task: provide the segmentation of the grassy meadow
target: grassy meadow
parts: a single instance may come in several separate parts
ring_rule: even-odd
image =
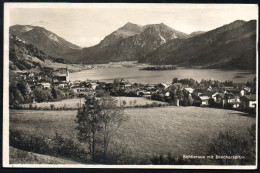
[[[149,159],[155,154],[171,152],[174,156],[191,155],[205,155],[207,147],[206,147],[212,138],[217,137],[220,131],[230,130],[234,131],[242,136],[248,136],[247,128],[257,121],[252,117],[245,116],[245,113],[229,110],[208,108],[194,107],[178,107],[168,106],[170,107],[151,108],[125,109],[124,112],[129,117],[128,121],[123,123],[118,130],[113,138],[113,142],[128,147],[136,158],[141,159]],[[10,130],[18,130],[33,136],[44,136],[48,138],[53,137],[55,132],[61,133],[67,138],[77,141],[77,137],[75,129],[76,126],[75,121],[77,110],[63,111],[23,110],[10,110]]]
[[[68,109],[77,109],[81,106],[80,105],[84,104],[85,99],[83,98],[76,98],[72,99],[67,99],[60,101],[51,102],[47,102],[35,103],[31,104],[34,109],[34,107],[41,108],[46,108],[50,109],[50,105],[54,105],[54,108],[59,109],[63,108]],[[117,101],[117,105],[119,106],[143,106],[147,104],[157,103],[163,105],[167,104],[166,102],[151,100],[148,99],[143,97],[127,97],[124,96],[120,97],[115,97],[115,98]],[[20,106],[24,108],[29,108],[29,104],[21,104]],[[123,104],[124,100],[126,104],[124,105]]]

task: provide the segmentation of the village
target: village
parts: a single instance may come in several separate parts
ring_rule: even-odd
[[[189,106],[212,107],[230,109],[236,109],[242,111],[251,112],[255,113],[256,105],[256,96],[255,81],[249,82],[245,84],[239,83],[234,83],[230,81],[221,82],[212,80],[202,80],[200,83],[192,79],[180,79],[174,78],[171,84],[164,82],[156,84],[147,84],[135,83],[133,84],[126,80],[122,79],[116,79],[112,82],[102,82],[93,80],[79,81],[81,80],[71,81],[68,67],[65,69],[65,74],[54,75],[50,76],[43,73],[45,75],[36,75],[33,73],[24,71],[17,74],[19,74],[16,80],[21,80],[26,83],[27,87],[30,91],[27,92],[32,94],[35,88],[40,88],[44,91],[50,91],[50,95],[45,98],[39,99],[32,95],[30,100],[23,103],[32,103],[54,101],[49,97],[53,97],[59,93],[62,95],[59,99],[82,98],[89,96],[94,96],[101,97],[103,92],[107,92],[112,96],[141,97],[151,100],[162,101],[175,106]],[[15,93],[10,93],[10,98],[13,94],[15,98]],[[45,95],[40,93],[37,95]],[[52,92],[55,88],[55,93]]]

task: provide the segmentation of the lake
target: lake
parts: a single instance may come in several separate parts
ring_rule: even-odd
[[[198,69],[180,68],[180,67],[176,70],[151,71],[139,70],[139,67],[123,67],[119,68],[94,68],[89,70],[85,70],[80,72],[70,73],[70,81],[81,80],[86,80],[88,79],[93,80],[97,80],[107,82],[111,82],[115,79],[125,79],[133,83],[154,84],[162,82],[167,82],[171,83],[173,78],[177,78],[181,79],[186,78],[191,78],[201,82],[201,79],[210,79],[222,81],[228,80],[232,80],[234,82],[241,82],[252,81],[256,74],[251,71],[239,70],[229,70],[207,69]]]

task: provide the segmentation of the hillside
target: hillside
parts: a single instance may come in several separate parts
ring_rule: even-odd
[[[85,63],[89,64],[94,63],[104,63],[114,61],[132,61],[137,60],[170,40],[173,40],[178,38],[183,39],[188,37],[188,35],[184,33],[180,32],[169,27],[162,23],[160,24],[147,25],[142,27],[138,25],[128,23],[118,30],[114,32],[103,40],[97,45],[89,48],[84,48],[83,50],[75,51],[66,54],[66,58],[73,57],[73,62],[78,63]]]
[[[81,48],[67,41],[53,33],[54,32],[49,31],[42,27],[27,25],[14,25],[9,28],[10,34],[17,36],[22,39],[48,54],[49,55],[62,57],[63,54],[74,50],[78,50],[81,49]]]
[[[81,164],[76,162],[70,160],[59,158],[51,156],[39,154],[31,152],[24,151],[10,146],[9,149],[10,154],[9,158],[10,164]]]
[[[33,45],[22,39],[17,36],[10,34],[9,39],[9,65],[10,69],[15,70],[26,70],[34,68],[40,68],[44,65],[46,61],[53,62],[62,63],[66,63],[66,61],[60,58],[53,57],[47,54]]]
[[[242,21],[236,21],[232,23],[207,32],[185,40],[178,42],[175,40],[171,40],[160,47],[143,58],[138,61],[140,62],[145,62],[153,64],[171,64],[190,67],[195,66],[199,68],[215,68],[228,69],[226,68],[235,69],[256,69],[256,22],[257,21],[253,20],[248,22]]]

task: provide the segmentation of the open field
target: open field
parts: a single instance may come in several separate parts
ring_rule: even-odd
[[[25,151],[17,149],[13,147],[11,147],[9,148],[10,154],[10,164],[79,164],[79,163],[72,161],[55,157],[39,154]]]
[[[158,101],[154,100],[150,100],[146,98],[142,97],[127,97],[121,96],[123,97],[115,97],[118,101],[118,106],[121,106],[119,105],[123,106],[123,102],[125,101],[126,105],[124,106],[143,106],[147,104],[157,103],[160,104],[164,105],[168,103],[166,102]]]
[[[231,110],[195,107],[159,107],[161,108],[137,109],[126,109],[124,113],[130,117],[128,121],[121,125],[113,139],[117,143],[128,146],[133,152],[136,157],[142,159],[148,159],[157,153],[164,153],[171,152],[174,156],[191,155],[205,155],[207,149],[206,145],[210,142],[210,140],[218,135],[219,131],[232,130],[239,134],[241,136],[248,136],[247,128],[257,121],[254,119],[256,118],[245,116],[247,114]],[[76,132],[74,129],[76,125],[74,121],[77,111],[44,111],[22,110],[10,110],[10,129],[23,131],[25,133],[35,136],[39,136],[53,137],[55,131],[62,133],[66,137],[77,141]]]
[[[50,105],[54,105],[54,108],[60,109],[61,108],[72,109],[76,109],[80,107],[80,105],[84,104],[84,98],[77,98],[75,99],[66,99],[61,101],[51,102],[33,103],[32,105],[33,109],[36,105],[37,108],[50,108]],[[167,104],[166,102],[151,100],[148,99],[143,97],[114,97],[118,100],[117,105],[120,106],[120,105],[123,106],[123,101],[127,102],[125,106],[142,106],[148,104],[152,104],[153,102],[163,104],[161,105]],[[29,104],[22,104],[21,107],[28,108],[29,108]],[[134,102],[135,101],[137,102]]]
[[[84,104],[84,98],[78,98],[74,99],[67,99],[60,101],[50,102],[34,103],[32,105],[33,109],[34,107],[41,108],[50,108],[50,105],[54,105],[54,108],[62,108],[71,109],[69,108],[73,109],[81,107],[79,106],[83,104]],[[29,104],[21,104],[20,106],[25,108],[29,108]]]

